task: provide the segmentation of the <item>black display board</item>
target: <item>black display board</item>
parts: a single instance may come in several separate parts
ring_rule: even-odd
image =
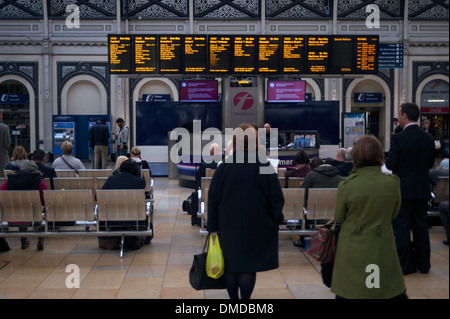
[[[291,74],[304,73],[305,49],[305,41],[306,37],[302,36],[284,36],[282,41],[284,42],[282,47],[283,51],[282,60],[282,73]]]
[[[339,144],[339,124],[340,120],[339,109],[339,101],[312,101],[302,103],[265,103],[265,123],[270,123],[271,127],[276,128],[281,131],[304,130],[317,130],[320,134],[320,145],[334,145]]]
[[[233,73],[256,73],[257,69],[258,49],[258,43],[257,36],[233,36],[233,44],[234,46],[232,58],[233,64]]]
[[[152,74],[157,73],[157,36],[147,36],[144,35],[140,36],[134,36],[134,56],[134,73],[147,73]]]
[[[222,107],[221,103],[194,103],[172,102],[136,102],[136,145],[168,145],[168,133],[174,129],[180,127],[186,128],[188,131],[192,129],[192,124],[194,120],[201,120],[201,130],[209,128],[216,128],[222,131]]]
[[[207,36],[194,35],[196,36],[184,36],[184,45],[183,50],[184,54],[182,63],[183,63],[183,73],[190,73],[201,74],[207,72],[207,54],[208,56]]]
[[[183,41],[182,36],[178,35],[160,35],[159,38],[159,73],[182,73],[181,69],[182,53],[182,49]]]
[[[258,73],[264,73],[268,74],[273,73],[280,73],[280,65],[281,49],[282,49],[280,36],[259,36],[258,41],[259,52],[258,57]]]
[[[298,35],[182,35],[109,35],[109,73],[126,74],[146,73],[169,74],[210,74],[214,75],[229,74],[306,74],[378,74],[378,52],[379,40],[378,36],[347,35],[343,36],[313,35],[306,36]]]
[[[132,73],[133,45],[132,47],[132,36],[128,35],[108,35],[108,50],[109,72],[112,73],[123,74],[127,74]]]
[[[228,36],[222,36],[208,36],[208,44],[209,56],[208,60],[209,70],[210,73],[229,73],[231,70],[231,57],[233,50],[232,37]]]

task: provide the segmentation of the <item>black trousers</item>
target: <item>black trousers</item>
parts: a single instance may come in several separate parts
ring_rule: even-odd
[[[428,273],[430,266],[430,248],[429,229],[427,219],[427,199],[421,199],[417,200],[403,200],[398,215],[393,221],[393,226],[398,254],[403,273],[405,275],[410,273],[414,273],[418,270],[422,273]],[[412,242],[411,239],[411,231],[412,233]]]

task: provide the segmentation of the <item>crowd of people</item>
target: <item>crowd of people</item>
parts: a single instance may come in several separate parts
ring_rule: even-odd
[[[44,179],[49,178],[50,188],[54,190],[54,180],[57,176],[57,170],[73,170],[77,174],[86,168],[82,161],[73,154],[73,144],[69,141],[64,141],[61,145],[62,155],[56,158],[51,165],[46,162],[46,153],[41,149],[37,149],[30,155],[22,145],[14,147],[11,158],[7,161],[0,156],[1,176],[4,176],[4,171],[13,171],[6,176],[6,180],[0,186],[0,190],[39,190],[43,208],[45,204],[43,191],[49,189]],[[139,147],[132,147],[130,154],[127,154],[128,127],[124,123],[123,118],[117,119],[118,132],[113,135],[120,139],[116,164],[113,174],[104,184],[103,189],[145,189],[146,183],[142,171],[144,169],[150,169],[149,163],[141,158],[141,151]],[[101,119],[89,130],[90,147],[94,148],[94,152],[90,153],[93,169],[106,168],[109,152],[109,133],[105,119]],[[21,232],[25,232],[32,223],[10,223],[10,226],[18,227]],[[11,250],[5,238],[0,238],[0,251]],[[5,143],[0,147],[0,155],[10,147],[10,139],[4,138]],[[25,237],[21,237],[21,250],[29,247],[30,241]],[[38,237],[37,250],[42,250],[44,246],[44,238]],[[0,131],[7,125],[2,123],[0,117]],[[152,238],[146,238],[144,243],[149,243]]]
[[[400,106],[398,118],[395,118],[389,153],[385,154],[378,139],[372,135],[364,135],[350,148],[337,150],[335,158],[311,157],[301,149],[295,157],[295,167],[285,171],[285,188],[290,177],[304,177],[301,187],[305,189],[305,205],[308,199],[308,188],[337,188],[334,219],[340,226],[336,257],[334,262],[330,289],[340,299],[372,298],[395,299],[407,299],[404,276],[416,272],[427,274],[431,268],[430,257],[430,244],[427,215],[432,192],[438,176],[448,176],[448,157],[443,160],[435,170],[435,140],[430,129],[422,129],[418,124],[420,113],[419,107],[412,103],[405,103]],[[207,232],[219,236],[225,263],[225,285],[230,299],[250,299],[255,286],[257,272],[265,271],[278,268],[278,236],[279,226],[284,220],[283,210],[284,202],[283,192],[274,167],[258,155],[265,153],[268,145],[260,145],[256,125],[243,123],[235,130],[224,154],[216,143],[210,147],[211,163],[203,163],[197,175],[197,188],[206,168],[214,168],[215,172],[209,188]],[[85,169],[81,161],[72,155],[73,145],[67,141],[61,145],[63,155],[55,160],[51,167],[44,164],[45,152],[36,149],[30,161],[24,148],[17,145],[9,162],[4,165],[4,169],[17,171],[0,186],[0,190],[19,189],[39,189],[41,193],[47,188],[41,176],[53,178],[57,177],[55,169]],[[141,169],[150,169],[148,162],[142,159],[140,148],[133,147],[128,158],[127,147],[128,129],[122,119],[117,119],[119,132],[111,134],[118,139],[119,144],[114,172],[104,185],[104,189],[146,188]],[[109,144],[109,133],[105,129],[105,121],[99,121],[93,128],[89,135],[95,158],[93,164],[95,168],[106,167],[104,146]],[[380,272],[379,289],[370,289],[366,282],[368,265],[376,265]],[[439,205],[439,211],[447,239],[443,242],[448,246],[448,201]],[[29,246],[28,238],[21,238],[22,250]],[[305,247],[301,237],[293,245]],[[43,249],[43,238],[39,238],[37,249]],[[270,125],[265,125],[266,131],[270,133]],[[279,147],[283,147],[283,141],[278,140]],[[232,157],[233,161],[227,161],[224,157]],[[261,168],[270,173],[261,174]]]

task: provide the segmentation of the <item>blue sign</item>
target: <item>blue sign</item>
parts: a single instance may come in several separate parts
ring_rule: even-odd
[[[354,96],[354,103],[381,103],[382,101],[382,93],[355,93]]]
[[[26,104],[28,99],[28,95],[26,94],[14,94],[0,93],[0,104]]]
[[[380,68],[403,68],[404,45],[401,43],[379,43],[378,66]]]
[[[169,94],[143,94],[142,102],[170,102],[171,100],[171,95]]]

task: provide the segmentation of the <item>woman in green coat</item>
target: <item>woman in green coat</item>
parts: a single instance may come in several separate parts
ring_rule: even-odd
[[[401,204],[400,181],[396,176],[382,174],[381,167],[384,162],[384,153],[380,143],[373,135],[367,135],[360,138],[353,148],[351,156],[354,163],[354,170],[350,176],[339,184],[334,215],[336,223],[341,223],[336,256],[333,270],[331,290],[338,298],[361,299],[407,298],[404,280],[398,257],[392,225],[392,221],[398,213]]]

